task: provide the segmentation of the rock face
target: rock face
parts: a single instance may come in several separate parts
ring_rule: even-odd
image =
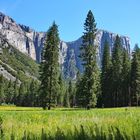
[[[28,55],[32,58],[38,62],[40,62],[41,51],[45,40],[46,34],[45,32],[37,32],[30,28],[26,26],[18,24],[12,19],[2,13],[0,13],[0,34],[4,36],[8,41],[10,44],[14,46],[22,52]],[[67,42],[61,41],[60,44],[59,61],[61,65],[62,72],[63,72],[65,77],[70,77],[74,79],[76,76],[77,68],[81,71],[83,70],[81,63],[81,61],[78,56],[79,56],[79,49],[82,43],[82,37],[77,40],[72,42]],[[114,42],[115,39],[117,34],[102,30],[98,30],[95,42],[98,46],[97,55],[97,60],[100,67],[101,63],[101,62],[104,45],[105,40],[109,41],[110,47],[110,51],[112,50]],[[121,42],[123,47],[127,49],[130,54],[130,40],[128,37],[124,36],[120,36],[121,38]]]
[[[66,77],[70,77],[75,78],[77,69],[81,71],[82,73],[83,68],[81,64],[81,61],[79,57],[78,57],[80,53],[80,49],[82,42],[82,38],[79,38],[78,40],[71,42],[61,42],[60,45],[60,56],[64,56],[61,59],[61,63],[63,67],[64,74]],[[103,53],[105,39],[106,40],[109,42],[110,49],[110,52],[112,52],[112,50],[116,36],[118,35],[107,31],[102,30],[98,30],[96,37],[96,38],[95,42],[98,47],[97,54],[97,61],[99,66],[101,66],[102,55]],[[130,41],[129,37],[124,36],[120,36],[122,47],[126,49],[130,55]]]
[[[7,79],[13,81],[15,81],[17,79],[12,75],[0,64],[0,75],[2,75]],[[1,61],[1,63],[2,63],[2,62]]]
[[[28,27],[22,25],[16,24],[16,22],[14,20],[7,16],[2,13],[0,13],[0,33],[7,39],[10,44],[14,46],[22,52],[29,55],[31,57],[35,60],[37,60],[39,56],[38,55],[43,44],[43,40],[45,33],[38,33]]]

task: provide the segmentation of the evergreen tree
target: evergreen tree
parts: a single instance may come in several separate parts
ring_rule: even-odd
[[[0,106],[5,100],[4,87],[4,79],[2,75],[0,75]]]
[[[28,106],[32,106],[30,107],[36,106],[37,98],[38,94],[37,96],[38,92],[38,85],[37,81],[33,80],[32,80],[30,84],[27,96],[27,101],[26,99],[27,105]]]
[[[56,24],[54,22],[53,24],[49,29],[47,33],[47,39],[45,43],[44,49],[42,55],[42,60],[40,70],[40,76],[41,84],[40,93],[40,98],[42,105],[43,109],[45,109],[48,104],[48,109],[50,109],[51,105],[52,104],[56,104],[58,88],[58,79],[59,67],[58,60],[59,50],[58,45],[59,47],[59,41],[58,28]]]
[[[140,49],[136,43],[135,48],[132,56],[131,71],[131,97],[130,95],[131,100],[130,104],[133,105],[138,105],[139,101],[140,89]]]
[[[64,105],[63,103],[64,106],[69,108],[70,106],[70,96],[68,90],[68,89],[67,87],[64,97]]]
[[[121,86],[122,82],[121,84],[122,78],[121,76],[122,72],[122,59],[123,61],[122,54],[122,48],[120,39],[118,35],[117,34],[116,39],[114,45],[113,51],[112,54],[112,69],[111,67],[112,75],[111,73],[112,81],[112,85],[109,85],[113,88],[111,90],[112,96],[111,101],[112,99],[112,103],[111,103],[113,107],[118,107],[119,105],[119,101],[121,97],[121,88],[122,84]]]
[[[18,93],[18,89],[19,91],[18,87],[18,83],[19,85],[18,81],[17,77],[13,84],[14,86],[14,90],[13,103],[16,104]]]
[[[122,97],[120,101],[121,106],[128,106],[129,104],[130,87],[130,70],[131,66],[130,57],[127,50],[124,49],[123,52],[123,57],[122,72],[122,77],[121,75],[122,79],[122,86],[121,90],[122,88],[122,93],[121,97]]]
[[[5,92],[6,92],[6,103],[8,104],[9,103],[13,103],[14,93],[14,89],[12,81],[10,80],[8,84],[7,88]]]
[[[69,97],[70,107],[73,107],[74,106],[74,102],[75,96],[73,91],[73,87],[72,82],[70,79],[68,86]]]
[[[97,47],[94,42],[96,36],[96,32],[97,30],[95,20],[93,15],[91,11],[89,11],[87,15],[87,17],[85,21],[84,28],[85,31],[83,37],[83,41],[81,49],[81,53],[80,56],[83,62],[84,69],[84,73],[82,79],[83,86],[82,89],[82,94],[81,94],[83,97],[83,106],[88,108],[92,107],[96,107],[95,106],[97,102],[97,98],[99,83],[99,71],[96,62],[96,53]]]
[[[110,105],[111,95],[110,86],[110,82],[111,76],[110,78],[111,74],[111,62],[110,49],[109,45],[107,41],[105,41],[104,46],[102,61],[102,65],[101,80],[101,86],[102,94],[101,101],[99,101],[103,103],[102,106],[107,107],[111,106]]]
[[[59,91],[57,95],[57,105],[62,106],[63,106],[64,97],[66,90],[66,85],[63,78],[61,74],[60,73],[58,84],[59,82]]]
[[[75,96],[76,100],[75,98],[76,102],[76,106],[82,106],[83,102],[81,101],[83,101],[82,90],[82,84],[81,75],[79,71],[78,70],[76,77],[76,85],[75,83],[76,87],[76,98]]]
[[[25,96],[27,92],[27,88],[25,84],[25,83],[22,82],[20,85],[19,89],[19,93],[18,93],[16,105],[21,106],[25,105],[24,104],[24,102]]]

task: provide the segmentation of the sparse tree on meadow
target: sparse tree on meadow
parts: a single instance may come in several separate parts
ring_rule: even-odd
[[[84,68],[84,72],[81,80],[83,84],[81,85],[82,91],[80,99],[81,97],[83,104],[82,106],[89,108],[91,107],[95,107],[97,102],[97,98],[99,83],[99,71],[97,65],[97,58],[96,60],[97,54],[97,46],[96,46],[94,41],[95,39],[97,30],[95,20],[92,11],[90,10],[87,15],[87,17],[84,24],[84,29],[85,31],[83,37],[83,41],[81,49],[80,57],[83,63]]]
[[[45,109],[47,105],[49,111],[51,107],[51,104],[56,104],[57,97],[57,93],[59,88],[58,82],[59,72],[59,65],[58,61],[59,51],[59,40],[60,42],[58,31],[58,27],[54,22],[53,24],[49,29],[47,33],[46,39],[47,38],[45,43],[44,48],[42,55],[42,60],[40,70],[40,78],[41,82],[40,93],[40,101],[42,104],[43,109]]]

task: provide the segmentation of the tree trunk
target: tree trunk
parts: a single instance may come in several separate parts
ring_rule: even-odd
[[[131,97],[130,86],[129,88],[129,97],[128,101],[129,99],[128,103],[129,101],[129,105],[131,108]]]
[[[48,106],[48,110],[51,110],[51,106],[49,104]]]

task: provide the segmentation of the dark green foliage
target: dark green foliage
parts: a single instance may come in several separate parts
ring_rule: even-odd
[[[4,78],[1,74],[0,77],[0,105],[5,101],[5,97],[4,84]]]
[[[17,98],[19,91],[19,86],[18,79],[16,79],[13,83],[14,93],[13,100],[12,100],[14,104],[17,102]]]
[[[5,91],[6,96],[6,100],[4,101],[8,104],[9,102],[10,104],[13,103],[13,99],[15,95],[14,96],[15,92],[14,86],[12,82],[13,81],[9,81],[7,88]]]
[[[130,54],[127,52],[129,51],[122,48],[119,36],[116,36],[116,41],[115,39],[114,47],[112,51],[112,59],[109,52],[109,46],[107,42],[105,42],[104,50],[103,54],[102,65],[101,84],[102,97],[103,107],[113,107],[124,106],[128,106],[130,101],[130,61]],[[112,60],[112,61],[109,60],[113,59]]]
[[[114,45],[114,47],[112,53],[112,65],[111,72],[112,70],[111,78],[112,76],[111,84],[112,82],[111,86],[112,98],[111,97],[112,103],[110,104],[114,107],[116,107],[120,106],[119,103],[119,101],[121,97],[121,86],[122,76],[121,78],[122,71],[123,57],[122,53],[123,55],[123,50],[121,44],[119,36],[117,34],[116,39]]]
[[[31,82],[29,88],[27,89],[27,93],[25,97],[25,101],[26,99],[25,104],[26,106],[30,106],[31,107],[39,105],[38,100],[39,96],[38,91],[39,87],[39,83],[35,80],[31,80],[33,81]]]
[[[80,85],[81,83],[81,76],[79,71],[78,70],[76,77],[75,91],[75,95],[76,93],[75,97],[76,103],[75,102],[76,107],[78,105],[80,105],[80,100],[81,94],[80,96],[81,90],[80,92],[82,85]]]
[[[105,41],[103,54],[102,61],[102,66],[101,79],[101,83],[102,97],[100,97],[100,102],[102,102],[102,106],[101,104],[100,106],[108,107],[111,106],[110,102],[109,102],[111,97],[111,93],[110,88],[111,80],[110,82],[111,78],[111,58],[110,51],[109,47],[110,49],[109,45],[107,41]]]
[[[24,104],[24,99],[26,95],[27,91],[27,87],[26,87],[25,83],[21,83],[20,87],[19,88],[19,93],[18,93],[16,105],[21,106],[25,105]]]
[[[140,50],[138,46],[139,45],[136,45],[132,56],[134,57],[132,57],[131,70],[131,104],[133,105],[137,105],[139,104],[140,90]]]
[[[127,50],[124,49],[123,52],[123,57],[122,72],[122,82],[121,80],[122,84],[122,89],[121,87],[122,91],[122,94],[120,100],[121,98],[120,102],[120,105],[123,106],[128,106],[130,102],[130,78],[131,64],[130,57],[127,51]]]
[[[47,33],[47,38],[42,55],[42,60],[40,70],[40,78],[41,82],[40,93],[40,98],[42,105],[43,108],[45,109],[48,104],[48,109],[50,109],[51,104],[56,104],[57,97],[57,93],[59,88],[58,80],[59,72],[59,66],[58,62],[59,48],[58,49],[59,41],[58,28],[56,24],[54,22],[53,24],[49,29]]]
[[[65,81],[62,76],[61,74],[60,74],[58,82],[59,86],[59,88],[57,96],[57,105],[59,106],[63,106],[65,93],[66,93],[66,87],[67,89]]]
[[[97,47],[96,45],[95,47],[94,40],[96,36],[96,30],[97,32],[95,20],[93,15],[91,11],[89,11],[87,15],[87,17],[85,21],[84,28],[85,31],[83,37],[83,43],[81,48],[81,52],[80,56],[82,60],[84,68],[84,73],[81,80],[82,89],[80,91],[83,93],[78,93],[81,95],[80,99],[83,104],[82,105],[82,106],[87,107],[95,107],[97,102],[97,97],[99,85],[99,73],[96,60],[96,53]]]
[[[66,107],[70,107],[70,96],[67,88],[64,96],[64,101],[63,105]]]
[[[69,95],[70,107],[73,107],[75,104],[75,96],[74,87],[72,81],[70,79],[69,83],[68,88]]]

